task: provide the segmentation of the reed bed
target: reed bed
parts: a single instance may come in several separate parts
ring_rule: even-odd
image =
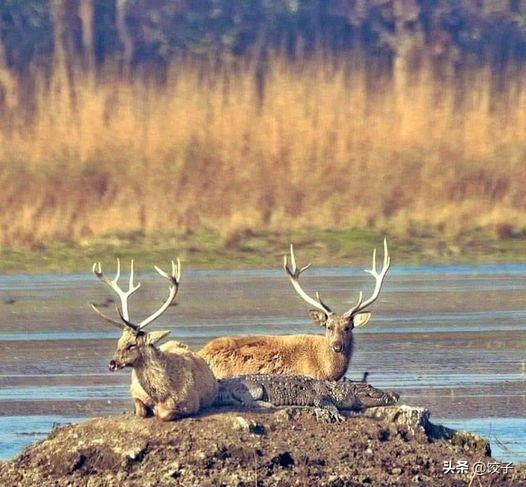
[[[526,232],[526,88],[519,72],[507,76],[504,89],[495,89],[494,74],[484,66],[460,74],[436,77],[430,68],[421,67],[401,86],[389,76],[373,76],[366,62],[323,60],[292,62],[278,56],[270,60],[262,77],[258,67],[247,65],[212,67],[186,61],[172,65],[163,84],[141,76],[125,77],[108,65],[97,76],[58,67],[47,77],[35,76],[29,94],[21,88],[15,104],[5,105],[0,116],[0,243],[6,246],[42,245],[58,241],[87,242],[112,234],[183,234],[204,229],[219,232],[226,245],[236,245],[244,234],[260,230],[382,228],[406,238],[436,231],[453,238],[466,232],[491,231],[504,238]]]

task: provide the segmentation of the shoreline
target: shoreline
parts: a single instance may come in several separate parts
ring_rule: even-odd
[[[246,232],[233,239],[223,237],[217,233],[204,231],[180,236],[174,235],[163,235],[152,237],[135,234],[109,236],[105,238],[80,242],[58,242],[37,246],[0,249],[0,272],[9,274],[68,273],[87,272],[95,261],[101,260],[103,265],[112,265],[117,257],[127,260],[133,258],[143,267],[162,263],[179,256],[186,268],[201,269],[227,269],[281,268],[283,255],[287,252],[290,242],[294,243],[297,256],[301,261],[312,262],[313,267],[349,266],[363,268],[370,266],[372,250],[376,247],[380,256],[384,235],[388,238],[389,251],[394,265],[449,264],[483,264],[526,263],[526,239],[520,236],[505,239],[483,233],[466,235],[452,239],[448,239],[439,234],[411,237],[399,237],[388,232],[355,229],[336,231],[303,230],[289,233],[275,232]]]

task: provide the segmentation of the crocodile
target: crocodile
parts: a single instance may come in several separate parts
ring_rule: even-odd
[[[218,394],[213,405],[218,406],[270,407],[277,406],[307,406],[314,407],[317,418],[333,422],[339,422],[345,419],[340,410],[360,411],[372,407],[393,405],[398,401],[399,395],[393,392],[382,391],[364,382],[359,382],[343,379],[339,381],[319,380],[303,376],[262,374],[252,374],[222,379],[218,380]]]

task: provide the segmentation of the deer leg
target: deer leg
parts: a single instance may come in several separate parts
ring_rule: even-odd
[[[153,411],[156,418],[157,418],[164,422],[171,421],[174,419],[179,416],[179,415],[178,411],[171,409],[169,409],[160,404],[159,404],[155,406]]]
[[[151,415],[151,409],[146,406],[140,399],[135,398],[134,401],[135,412],[136,416],[140,417],[141,418],[145,418]]]
[[[145,418],[151,415],[154,404],[152,399],[144,390],[140,384],[136,373],[133,369],[131,376],[130,393],[133,400],[134,404],[135,413],[138,417]]]

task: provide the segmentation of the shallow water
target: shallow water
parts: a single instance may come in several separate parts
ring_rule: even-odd
[[[430,408],[435,419],[449,426],[479,432],[491,439],[494,456],[501,461],[526,462],[526,265],[501,265],[471,266],[398,266],[391,270],[369,325],[356,331],[355,353],[348,376],[359,379],[368,370],[370,384],[400,391],[403,402]],[[0,282],[0,459],[11,458],[26,445],[43,437],[54,425],[103,414],[118,413],[131,408],[128,392],[129,373],[108,373],[107,366],[119,333],[98,320],[89,307],[90,302],[104,303],[109,294],[93,275],[1,276]],[[156,329],[169,328],[174,338],[183,340],[196,350],[212,337],[230,334],[321,333],[320,329],[310,324],[306,305],[294,294],[281,270],[201,271],[187,270],[184,275],[178,305],[157,321]],[[319,290],[322,297],[340,311],[350,307],[359,290],[371,291],[372,279],[357,268],[314,269],[304,283],[306,288]],[[159,306],[166,293],[163,283],[153,275],[142,273],[143,288],[131,299],[131,316],[140,318]]]

